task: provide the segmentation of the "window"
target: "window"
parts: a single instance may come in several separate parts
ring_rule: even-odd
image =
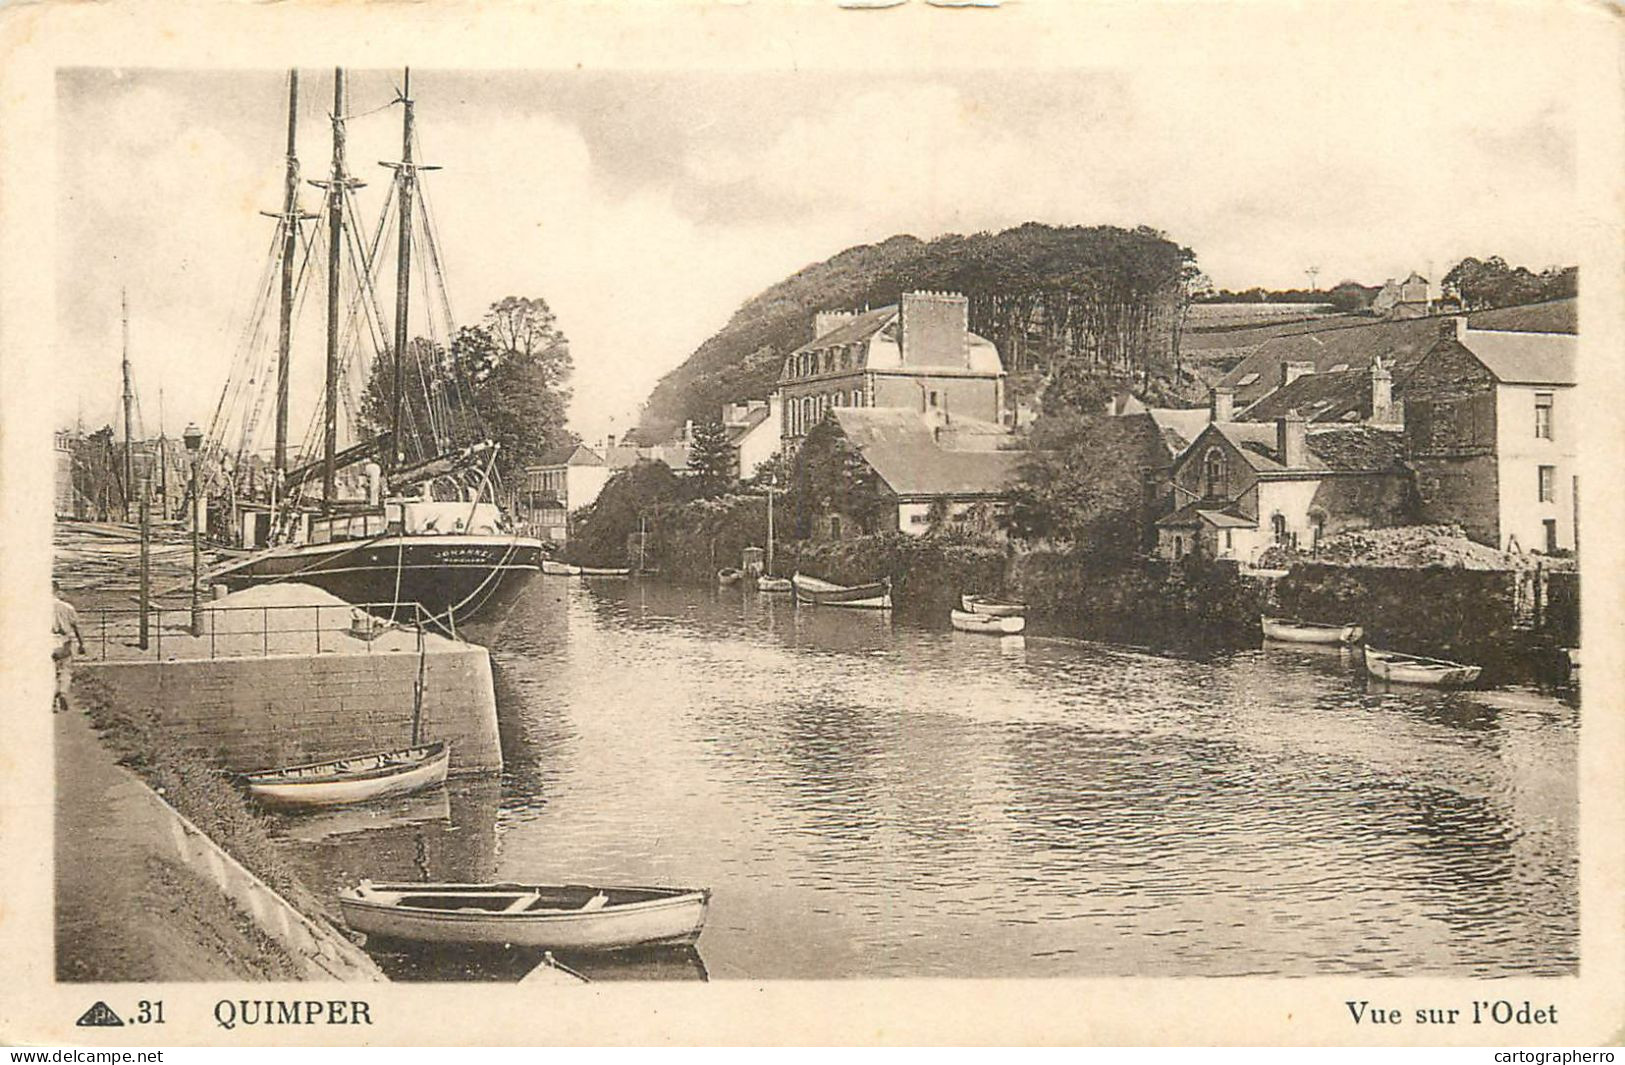
[[[1557,524],[1556,519],[1545,519],[1543,523],[1546,543],[1546,553],[1555,554],[1559,548],[1557,540]]]
[[[933,390],[928,393],[929,399],[929,405],[932,409],[938,407],[939,403],[939,393]]]
[[[1230,552],[1233,548],[1233,530],[1228,528],[1224,530],[1224,544],[1226,552]]]
[[[910,516],[910,523],[914,525],[923,525],[927,523],[929,519],[928,514],[922,513],[915,513]]]
[[[863,397],[861,389],[853,389],[852,394],[851,405],[856,407],[863,405]]]
[[[1555,498],[1555,466],[1543,465],[1538,467],[1538,501],[1545,503],[1553,502]]]
[[[1222,449],[1215,447],[1209,449],[1204,457],[1203,475],[1204,479],[1204,494],[1206,498],[1224,498],[1227,493],[1227,463]]]
[[[840,517],[832,515],[829,519],[829,531],[830,537],[836,539],[840,538],[842,531],[842,523]]]
[[[1272,535],[1275,543],[1284,545],[1287,541],[1287,524],[1284,515],[1277,513],[1271,516]]]
[[[1552,439],[1553,393],[1537,393],[1535,397],[1535,437],[1542,439]]]
[[[1256,383],[1259,379],[1259,373],[1248,373],[1236,382],[1237,387],[1245,387]]]

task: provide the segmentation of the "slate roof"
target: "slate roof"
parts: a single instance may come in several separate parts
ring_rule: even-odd
[[[1577,346],[1577,336],[1564,334],[1477,330],[1469,328],[1460,342],[1503,383],[1548,384],[1576,384],[1574,365]]]
[[[801,346],[791,353],[792,356],[806,352],[868,340],[881,330],[897,316],[899,308],[896,303],[860,313],[854,318],[836,329]]]
[[[726,427],[727,439],[730,444],[736,444],[758,426],[769,418],[770,413],[769,409],[764,407],[755,409],[749,412],[743,421]]]
[[[1272,421],[1295,409],[1310,422],[1332,422],[1370,418],[1370,375],[1368,370],[1349,370],[1304,375],[1285,387],[1269,393],[1238,416],[1242,421]]]
[[[556,446],[545,451],[531,468],[565,465],[580,466],[605,466],[604,458],[585,444],[575,443]]]
[[[996,347],[992,342],[972,332],[966,332],[965,358],[968,365],[960,365],[957,354],[952,361],[940,364],[926,363],[915,366],[904,366],[899,360],[900,354],[882,363],[872,363],[867,342],[899,319],[899,305],[893,304],[860,313],[855,318],[836,329],[797,348],[786,357],[779,379],[784,382],[798,379],[788,371],[800,354],[853,344],[859,345],[862,355],[857,365],[844,372],[852,372],[859,369],[882,370],[918,370],[923,373],[935,374],[947,371],[977,375],[1003,375],[1004,368]]]
[[[1013,450],[961,450],[942,447],[933,436],[931,426],[914,411],[880,408],[835,408],[830,411],[846,437],[892,491],[899,498],[999,496],[1010,488],[1027,453]]]
[[[1213,429],[1234,445],[1253,469],[1261,474],[1318,473],[1370,473],[1400,470],[1404,451],[1403,433],[1363,425],[1311,430],[1305,435],[1309,461],[1304,467],[1289,469],[1280,463],[1275,424],[1260,422],[1229,422],[1215,424]]]
[[[1160,431],[1171,456],[1178,456],[1203,431],[1210,419],[1210,411],[1205,408],[1178,409],[1174,408],[1151,408],[1145,412]]]
[[[1235,388],[1236,409],[1243,411],[1279,386],[1281,363],[1288,361],[1311,362],[1318,374],[1344,363],[1350,370],[1367,371],[1374,357],[1394,359],[1393,374],[1398,383],[1437,341],[1445,315],[1347,325],[1272,338],[1262,344],[1222,377],[1220,383]],[[1471,331],[1489,328],[1501,331],[1567,333],[1576,332],[1576,300],[1570,299],[1470,313],[1467,317]],[[1250,374],[1259,375],[1247,385],[1239,383]]]
[[[1204,521],[1219,528],[1256,527],[1257,522],[1235,511],[1233,506],[1220,504],[1213,500],[1203,500],[1186,504],[1155,522],[1156,526],[1192,526]]]

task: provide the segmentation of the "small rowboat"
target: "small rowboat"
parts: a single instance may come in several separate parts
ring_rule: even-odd
[[[843,586],[797,573],[791,579],[797,601],[817,605],[854,608],[881,609],[890,609],[892,605],[890,579],[885,577],[881,581],[855,586]]]
[[[756,577],[756,587],[758,592],[771,593],[790,593],[795,589],[790,579],[779,577],[774,577],[763,574]]]
[[[1002,599],[997,597],[978,595],[961,595],[961,604],[963,611],[991,617],[1010,617],[1023,616],[1027,609],[1026,604],[1018,601]]]
[[[338,897],[344,919],[352,930],[388,939],[455,944],[505,945],[569,952],[611,951],[652,946],[693,944],[702,930],[710,895],[709,889],[646,887],[541,886],[510,884],[373,883],[366,880]]]
[[[1379,650],[1366,645],[1364,649],[1365,668],[1373,676],[1386,681],[1445,687],[1456,687],[1471,684],[1480,677],[1481,667],[1443,660]]]
[[[968,611],[952,610],[950,616],[953,627],[960,631],[998,635],[1013,635],[1023,632],[1026,623],[1025,618],[1019,615],[1007,616],[993,616]]]
[[[1266,638],[1286,642],[1322,644],[1355,643],[1361,639],[1364,630],[1358,625],[1344,625],[1302,621],[1297,619],[1260,616],[1261,631]]]
[[[542,573],[549,575],[562,576],[577,576],[581,574],[581,567],[550,559],[543,559],[540,564]]]
[[[717,579],[720,586],[732,586],[738,584],[744,576],[743,571],[736,568],[727,567],[717,570]]]
[[[310,808],[361,802],[408,794],[444,783],[449,761],[449,745],[442,740],[433,744],[242,774],[242,779],[250,795],[265,804],[290,808]]]
[[[580,576],[592,578],[597,577],[609,578],[614,577],[627,577],[630,573],[630,569],[626,567],[615,568],[607,567],[595,567],[582,565],[576,568]]]

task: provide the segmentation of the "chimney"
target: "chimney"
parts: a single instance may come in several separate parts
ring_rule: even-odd
[[[1375,358],[1370,367],[1371,392],[1371,410],[1370,421],[1372,425],[1386,426],[1397,425],[1399,421],[1392,393],[1392,376],[1389,364],[1380,358]]]
[[[969,363],[968,319],[968,298],[954,293],[925,291],[904,293],[901,300],[901,361],[906,366],[945,366],[966,367]]]
[[[855,318],[857,312],[849,311],[821,311],[815,313],[813,339],[817,339],[835,331]]]
[[[606,435],[605,440],[605,447],[606,451],[613,450],[616,445],[616,438],[615,434],[611,433]]]
[[[1286,387],[1298,378],[1315,372],[1315,363],[1307,360],[1288,360],[1282,362],[1280,369],[1280,387]]]
[[[1458,315],[1445,318],[1440,322],[1440,338],[1459,341],[1465,341],[1465,335],[1468,329],[1468,317]]]
[[[1214,387],[1211,394],[1210,413],[1210,421],[1216,423],[1234,421],[1234,390],[1231,386],[1220,385]]]
[[[1307,422],[1295,408],[1288,410],[1285,416],[1277,418],[1277,452],[1280,463],[1285,467],[1294,469],[1303,468],[1307,465]]]

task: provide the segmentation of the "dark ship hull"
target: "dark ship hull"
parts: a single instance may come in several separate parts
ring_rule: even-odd
[[[395,535],[362,540],[299,545],[274,549],[230,564],[213,572],[209,579],[234,591],[261,585],[289,582],[310,584],[354,604],[373,604],[373,613],[381,613],[379,605],[419,603],[436,627],[453,631],[469,623],[497,621],[527,583],[540,572],[541,542],[532,538],[491,535]]]

